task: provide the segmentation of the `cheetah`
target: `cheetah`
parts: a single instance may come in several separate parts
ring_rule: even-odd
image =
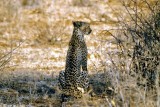
[[[73,32],[71,39],[69,43],[69,48],[67,54],[66,60],[65,71],[61,71],[59,75],[59,80],[60,86],[63,91],[65,91],[65,94],[76,97],[81,97],[85,90],[86,91],[89,85],[87,65],[87,47],[84,39],[84,35],[89,35],[92,31],[90,27],[90,24],[86,22],[78,21],[74,21],[73,24],[74,27]]]

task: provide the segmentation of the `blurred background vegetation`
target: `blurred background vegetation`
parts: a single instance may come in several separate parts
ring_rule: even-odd
[[[88,48],[88,65],[94,92],[97,96],[96,101],[92,99],[87,100],[87,104],[89,106],[91,102],[96,102],[91,106],[100,106],[98,105],[113,107],[111,106],[124,107],[156,107],[160,103],[159,80],[160,80],[159,75],[160,69],[159,65],[160,47],[160,5],[159,0],[60,0],[1,0],[0,3],[0,75],[1,73],[0,82],[0,92],[1,96],[6,96],[6,93],[9,97],[13,92],[16,93],[14,97],[9,100],[3,100],[6,98],[0,97],[3,103],[7,102],[18,104],[22,102],[26,104],[31,104],[35,103],[37,97],[36,94],[39,85],[36,84],[36,89],[33,88],[36,81],[47,79],[52,80],[44,84],[50,84],[55,89],[56,85],[53,85],[51,81],[58,76],[59,71],[64,69],[65,65],[65,59],[70,38],[73,30],[72,21],[78,20],[90,22],[93,33],[90,35],[85,37]],[[28,92],[30,96],[26,101],[23,100],[20,94],[23,90]],[[109,87],[113,89],[115,94],[109,99],[106,94]],[[26,81],[35,80],[26,86],[22,86],[24,79]],[[22,83],[14,83],[18,80],[23,80]],[[25,88],[17,91],[18,87],[23,87]],[[35,91],[33,92],[27,91],[31,89]],[[11,93],[7,88],[12,89]],[[81,104],[78,101],[74,104]],[[73,102],[67,105],[74,105]],[[52,99],[52,103],[56,100]],[[86,105],[86,102],[82,104]],[[18,102],[17,99],[17,94],[18,96]]]

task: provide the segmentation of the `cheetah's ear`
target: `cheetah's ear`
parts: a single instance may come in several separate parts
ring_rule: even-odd
[[[72,22],[74,26],[74,27],[78,27],[78,28],[82,26],[82,22],[78,21],[74,21]]]

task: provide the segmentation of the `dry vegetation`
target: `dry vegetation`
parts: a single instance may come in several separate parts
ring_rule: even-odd
[[[71,107],[80,107],[84,106],[89,107],[160,107],[160,76],[159,78],[160,70],[159,60],[160,52],[160,5],[159,0],[105,0],[101,1],[95,0],[28,0],[1,0],[0,3],[0,81],[0,106],[9,107],[13,105],[22,107],[27,106],[35,106],[58,107],[62,106]],[[72,33],[72,20],[81,20],[90,22],[93,32],[90,36],[85,37],[87,44],[89,53],[88,58],[89,62],[88,65],[89,69],[91,90],[80,99],[76,99],[62,103],[60,97],[61,92],[58,88],[58,83],[57,78],[59,71],[64,69],[65,63],[65,59],[68,42]]]

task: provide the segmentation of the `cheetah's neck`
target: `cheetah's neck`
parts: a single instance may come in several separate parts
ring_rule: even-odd
[[[72,38],[75,40],[79,41],[80,42],[84,42],[84,36],[83,32],[79,29],[74,28],[73,34]]]

